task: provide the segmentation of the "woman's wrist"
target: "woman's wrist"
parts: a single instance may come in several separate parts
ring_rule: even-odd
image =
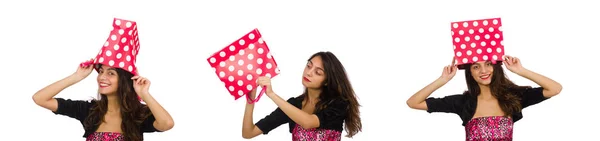
[[[151,95],[147,92],[144,92],[137,95],[140,96],[141,99],[143,100],[149,97]]]
[[[70,80],[71,82],[75,82],[75,83],[80,81],[84,79],[85,77],[78,76],[77,74],[71,74],[73,75],[69,75],[67,78],[67,80]]]

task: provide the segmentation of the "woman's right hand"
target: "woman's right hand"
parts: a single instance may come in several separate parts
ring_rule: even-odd
[[[455,66],[455,61],[456,61],[453,57],[451,65],[445,66],[442,74],[440,77],[440,79],[442,79],[446,81],[449,81],[455,76],[458,69],[456,65]]]
[[[78,66],[78,68],[75,73],[72,74],[73,77],[77,78],[77,80],[81,80],[85,78],[90,75],[93,69],[94,69],[94,65],[90,65],[86,66]],[[90,60],[87,61],[92,61],[93,63],[94,59],[90,59]]]

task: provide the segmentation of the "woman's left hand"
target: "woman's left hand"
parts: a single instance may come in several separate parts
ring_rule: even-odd
[[[266,92],[267,95],[270,95],[274,93],[272,87],[271,83],[271,79],[270,77],[262,76],[257,79],[257,82],[258,86],[262,86],[260,87],[266,86],[267,89]]]
[[[148,79],[140,76],[135,76],[131,78],[134,81],[133,86],[135,90],[136,93],[141,97],[146,94],[149,94],[149,87],[151,83],[150,82]]]
[[[514,73],[519,74],[524,70],[525,70],[521,63],[521,62],[518,58],[506,55],[505,56],[503,63],[506,67],[509,70]]]

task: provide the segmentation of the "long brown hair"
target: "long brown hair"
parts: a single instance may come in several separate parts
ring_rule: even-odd
[[[133,74],[119,68],[115,68],[118,76],[118,82],[117,95],[119,102],[120,108],[120,112],[122,120],[121,129],[123,133],[125,140],[130,141],[140,141],[144,139],[139,128],[144,119],[146,119],[150,114],[149,108],[145,105],[141,104],[138,100],[137,95],[133,87],[133,82],[131,79],[133,76]],[[103,122],[105,122],[104,116],[107,112],[108,104],[107,96],[103,94],[100,94],[100,99],[95,102],[91,109],[91,112],[85,120],[84,124],[84,128],[89,129],[93,129],[98,126]],[[101,65],[95,66],[100,67]]]
[[[528,88],[532,88],[529,86],[519,86],[515,84],[510,80],[507,77],[504,72],[503,68],[501,64],[503,62],[498,62],[493,65],[493,73],[490,85],[489,84],[491,94],[497,99],[500,106],[505,115],[506,116],[510,116],[521,111],[522,107],[520,102],[519,93],[516,93],[522,90]],[[473,77],[470,69],[472,64],[467,64],[469,65],[465,65],[465,72],[466,82],[469,90],[465,93],[475,97],[475,98],[480,95],[481,91],[478,84]]]
[[[326,77],[322,87],[322,91],[319,96],[319,100],[315,107],[315,112],[318,112],[324,109],[326,105],[336,100],[341,100],[348,101],[349,104],[347,108],[348,114],[345,120],[345,129],[347,133],[347,137],[351,137],[358,133],[358,132],[362,130],[362,125],[360,117],[359,107],[361,106],[358,102],[355,93],[349,80],[343,65],[333,53],[329,52],[319,52],[312,55],[308,60],[309,62],[313,57],[319,56],[322,58],[324,70]],[[303,97],[308,97],[306,88],[305,91],[301,96]],[[308,98],[303,99],[305,100],[305,102]]]

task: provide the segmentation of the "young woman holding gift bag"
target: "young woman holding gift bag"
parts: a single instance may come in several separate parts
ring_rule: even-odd
[[[493,64],[491,61],[481,61],[470,64],[465,64],[465,74],[468,90],[461,94],[452,95],[441,98],[437,98],[429,97],[433,92],[444,85],[454,77],[458,69],[454,64],[454,59],[451,65],[444,67],[443,73],[439,78],[416,93],[406,101],[410,108],[421,110],[425,110],[430,113],[435,112],[454,113],[459,115],[466,132],[466,140],[472,141],[487,140],[512,140],[513,123],[523,118],[521,110],[529,106],[537,104],[560,93],[562,86],[558,83],[551,79],[524,68],[518,58],[506,56],[502,62]],[[506,77],[503,69],[502,64],[509,70],[538,84],[541,87],[519,86],[515,84]]]
[[[359,104],[343,66],[334,54],[330,52],[318,52],[310,57],[304,70],[302,77],[302,83],[305,88],[305,92],[301,96],[290,98],[286,101],[273,92],[271,82],[269,77],[262,77],[258,78],[257,82],[259,86],[266,86],[266,94],[278,107],[275,111],[263,118],[255,124],[253,124],[253,104],[246,104],[245,114],[243,120],[242,138],[249,139],[261,134],[265,134],[285,123],[289,123],[289,131],[292,135],[292,141],[310,140],[331,141],[340,141],[343,128],[345,122],[345,129],[348,134],[347,137],[352,137],[362,129],[362,126],[359,114]],[[253,99],[256,94],[256,89],[249,93]]]
[[[143,132],[160,132],[170,130],[174,124],[173,120],[169,114],[148,92],[150,84],[149,80],[140,76],[135,76],[130,72],[123,69],[100,64],[80,66],[75,73],[38,91],[33,97],[36,104],[49,110],[56,114],[63,115],[79,120],[82,124],[85,130],[84,136],[89,141],[104,140],[131,141],[139,141],[143,140]],[[86,78],[92,71],[95,68],[98,72],[97,80],[100,94],[99,100],[88,101],[59,98],[54,98],[58,93],[64,89]],[[141,98],[146,104],[141,104],[138,98]]]

